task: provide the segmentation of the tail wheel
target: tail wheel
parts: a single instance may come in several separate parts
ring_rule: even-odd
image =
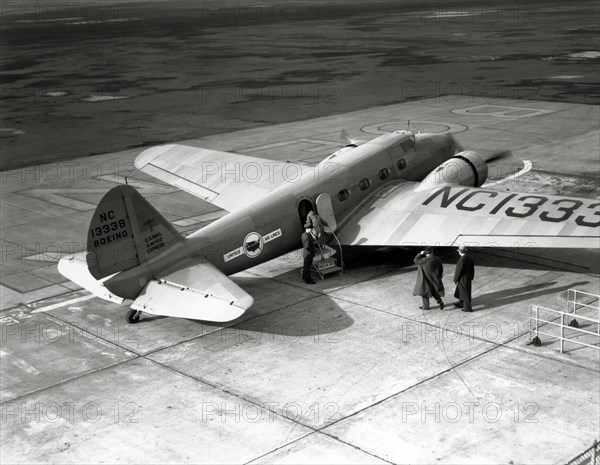
[[[131,310],[127,312],[126,316],[126,320],[128,324],[134,324],[139,322],[140,318],[141,312],[136,310]]]

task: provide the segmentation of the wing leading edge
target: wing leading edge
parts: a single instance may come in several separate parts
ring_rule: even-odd
[[[303,165],[224,152],[177,144],[169,144],[151,148],[138,155],[135,161],[136,168],[150,175],[229,211],[240,210],[278,187],[287,181],[293,182],[299,179],[305,171],[312,168]]]
[[[600,204],[598,200],[514,192],[501,192],[489,189],[455,186],[446,186],[424,191],[415,190],[419,183],[399,182],[385,188],[374,195],[343,224],[338,233],[339,240],[344,245],[401,246],[450,246],[465,245],[485,247],[534,247],[567,248],[600,248]]]

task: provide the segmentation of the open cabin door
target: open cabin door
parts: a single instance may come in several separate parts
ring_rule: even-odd
[[[328,225],[328,229],[333,233],[337,228],[337,223],[330,195],[326,193],[321,193],[316,200],[316,208],[318,214],[324,222]]]

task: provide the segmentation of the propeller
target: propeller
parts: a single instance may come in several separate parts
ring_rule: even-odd
[[[460,152],[464,151],[464,148],[452,134],[448,133],[447,136],[448,137],[451,139],[454,145],[455,149],[456,152]]]
[[[365,142],[364,141],[357,139],[353,139],[349,136],[348,132],[344,129],[343,129],[340,134],[340,139],[348,145],[355,145],[355,146],[363,142]]]
[[[511,150],[502,150],[504,151],[500,151],[492,152],[483,156],[484,160],[488,163],[495,161],[503,160],[514,157],[513,156],[513,154]]]

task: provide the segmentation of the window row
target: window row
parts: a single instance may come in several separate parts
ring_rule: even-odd
[[[359,182],[359,187],[361,190],[365,190],[369,188],[371,183],[369,179],[365,178]],[[343,201],[349,198],[349,191],[346,189],[342,189],[338,194],[338,200]],[[383,168],[383,169],[379,171],[379,176],[380,180],[384,180],[388,178],[390,174],[390,172],[387,168]],[[406,168],[406,162],[404,159],[400,159],[397,163],[397,167],[401,170]]]

